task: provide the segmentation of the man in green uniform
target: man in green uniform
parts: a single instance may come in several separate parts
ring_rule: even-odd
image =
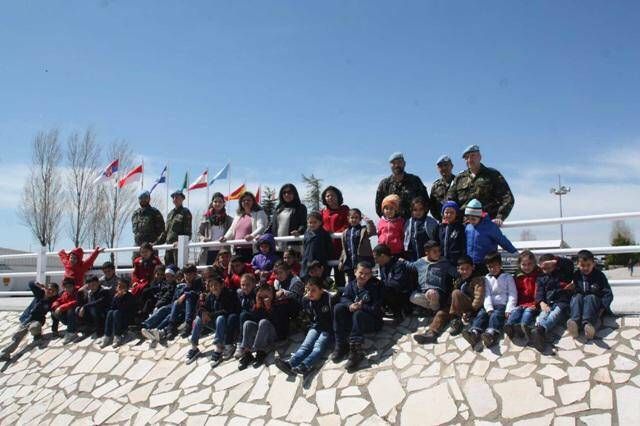
[[[171,194],[174,206],[167,216],[166,226],[165,230],[154,244],[173,244],[177,242],[179,235],[188,235],[190,239],[192,235],[192,217],[191,213],[183,204],[185,197],[180,189]],[[168,249],[165,253],[165,265],[177,264],[177,249]]]
[[[378,187],[376,195],[375,205],[378,216],[382,217],[382,201],[387,195],[394,194],[398,195],[401,199],[399,215],[406,219],[411,216],[411,201],[415,198],[420,196],[424,198],[427,210],[429,207],[429,195],[427,190],[420,178],[418,176],[405,172],[405,160],[401,152],[396,152],[391,155],[389,159],[392,175],[381,180]]]
[[[165,229],[164,219],[161,212],[150,204],[150,192],[144,191],[138,197],[140,207],[132,214],[132,225],[135,245],[140,246],[146,242],[152,243],[156,241]]]
[[[508,184],[500,172],[495,169],[484,166],[481,162],[481,156],[479,145],[470,145],[462,154],[468,168],[456,176],[452,183],[448,193],[448,199],[457,202],[462,210],[466,207],[467,203],[473,199],[478,199],[485,210],[497,225],[501,226],[512,210],[514,203],[514,197]]]
[[[449,156],[443,155],[437,161],[436,165],[441,176],[442,177],[438,179],[431,185],[430,204],[430,210],[432,215],[436,220],[441,221],[442,217],[442,206],[445,201],[447,201],[447,193],[455,177],[456,176],[452,173],[453,165]]]

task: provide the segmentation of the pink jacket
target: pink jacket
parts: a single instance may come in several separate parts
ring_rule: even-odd
[[[401,217],[396,217],[390,220],[382,217],[378,223],[377,234],[378,232],[378,244],[385,244],[390,247],[391,252],[393,255],[397,255],[403,252],[404,246],[404,226],[405,220]]]

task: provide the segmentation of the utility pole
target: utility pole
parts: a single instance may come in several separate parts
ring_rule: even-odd
[[[558,188],[550,188],[550,193],[559,197],[559,202],[560,218],[563,218],[563,213],[562,196],[567,194],[571,191],[570,187],[563,186],[561,182],[561,177],[562,176],[558,175]],[[560,228],[561,244],[564,243],[563,225],[564,224],[560,223]]]

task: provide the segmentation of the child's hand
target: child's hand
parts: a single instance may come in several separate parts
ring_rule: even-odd
[[[295,230],[291,232],[291,235],[297,237],[301,236],[300,235],[300,232],[296,230]]]
[[[493,220],[493,224],[494,223],[499,227],[501,227],[503,225],[503,221],[504,220],[500,219],[497,218]]]
[[[178,303],[181,304],[185,301],[186,297],[187,296],[183,294],[183,295],[180,296],[177,300]]]
[[[227,240],[224,236],[220,238],[219,241],[221,243],[223,243],[227,241]]]
[[[469,313],[464,313],[462,316],[463,321],[465,322],[469,322],[470,318],[471,318],[471,314]]]
[[[252,241],[254,238],[254,236],[250,234],[246,236],[245,239],[247,241]]]
[[[506,312],[505,310],[505,319],[508,319],[510,315],[510,312]]]

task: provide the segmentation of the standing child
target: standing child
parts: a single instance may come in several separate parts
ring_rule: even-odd
[[[128,278],[120,277],[117,284],[115,293],[111,302],[109,309],[106,314],[104,330],[104,337],[100,346],[103,348],[113,344],[113,347],[118,347],[125,343],[125,334],[133,313],[134,303],[134,297],[129,291],[130,283]]]
[[[465,228],[463,224],[458,204],[453,201],[448,201],[443,204],[442,213],[442,222],[438,227],[438,240],[441,246],[443,255],[451,264],[456,265],[458,260],[461,256],[466,254],[466,241]]]
[[[407,267],[406,263],[391,255],[391,251],[387,245],[379,244],[373,250],[375,261],[379,269],[379,276],[382,286],[383,307],[391,312],[394,318],[395,323],[398,324],[403,320],[403,312],[407,310],[409,303],[409,299],[412,289]]]
[[[430,240],[438,240],[438,222],[428,215],[427,202],[422,196],[414,198],[411,202],[411,216],[404,226],[404,255],[408,261],[415,261],[423,256],[425,243]]]
[[[275,241],[272,234],[264,234],[258,238],[258,248],[259,252],[253,257],[251,264],[258,280],[266,282],[275,264],[278,260],[278,257],[275,252]]]
[[[522,336],[523,335],[530,339],[532,328],[534,326],[537,310],[535,297],[536,293],[536,282],[537,278],[540,274],[540,269],[538,268],[535,255],[530,250],[524,250],[518,257],[519,270],[516,274],[516,282],[518,306],[512,311],[504,327],[505,334],[511,339]]]
[[[404,218],[398,215],[401,201],[399,195],[392,194],[385,197],[382,202],[382,208],[383,214],[378,223],[377,236],[378,234],[378,243],[388,245],[393,256],[398,256],[403,252],[404,246],[405,222]]]
[[[329,293],[322,288],[322,279],[315,277],[311,277],[306,286],[306,294],[302,303],[304,311],[308,314],[311,319],[310,327],[303,342],[294,354],[287,360],[278,358],[276,361],[276,366],[287,373],[293,372],[304,376],[311,372],[328,346],[332,337],[333,332],[332,323],[332,313],[331,298]]]
[[[81,307],[76,307],[76,314],[79,320],[91,329],[95,329],[96,337],[102,337],[104,333],[104,327],[107,309],[108,308],[111,296],[110,289],[102,287],[97,276],[90,276],[87,280],[87,290],[86,303]]]
[[[468,330],[463,331],[463,336],[470,344],[473,349],[481,338],[485,347],[488,348],[496,344],[506,319],[517,305],[517,291],[514,279],[512,275],[505,273],[502,269],[502,260],[499,252],[493,252],[486,255],[484,262],[489,270],[485,282],[485,292],[484,307],[481,309]]]
[[[604,313],[610,311],[610,307],[613,300],[613,294],[607,278],[600,270],[596,269],[594,256],[592,252],[588,250],[581,250],[578,254],[578,269],[574,276],[574,294],[571,299],[570,304],[571,317],[567,323],[567,327],[569,334],[575,338],[579,336],[580,328],[583,328],[585,336],[588,340],[594,339],[596,332],[597,322]]]
[[[474,266],[472,259],[468,255],[463,255],[458,259],[457,266],[458,278],[454,280],[449,315],[451,319],[450,324],[449,332],[451,336],[457,336],[462,332],[465,322],[469,322],[483,306],[485,294],[485,276],[479,276],[475,273]]]
[[[362,225],[363,217],[361,211],[356,208],[349,209],[349,226],[342,234],[342,252],[339,261],[338,269],[343,273],[346,273],[349,281],[354,280],[354,270],[357,264],[362,261],[365,262],[373,263],[373,258],[371,245],[369,237],[376,234],[375,226],[370,219],[366,219],[367,226]]]
[[[72,278],[68,277],[63,279],[62,285],[63,289],[63,294],[52,303],[52,318],[53,322],[52,329],[56,334],[58,330],[58,323],[61,322],[67,327],[63,344],[69,344],[77,338],[77,320],[75,312],[76,306],[82,305],[83,299],[83,292],[79,291],[76,285],[76,281]]]
[[[307,229],[304,236],[303,245],[302,265],[300,277],[305,281],[308,276],[308,266],[311,261],[318,261],[324,266],[324,278],[328,275],[329,268],[328,263],[333,256],[334,247],[329,233],[323,228],[322,215],[315,211],[308,214],[307,219]]]
[[[91,269],[98,255],[105,250],[98,247],[96,247],[89,257],[85,260],[83,259],[84,253],[82,248],[78,247],[68,253],[64,250],[59,251],[58,255],[64,268],[64,278],[70,278],[74,280],[76,288],[78,289],[83,286],[85,274]]]
[[[33,281],[29,283],[29,287],[34,296],[34,298],[28,307],[24,310],[19,319],[19,324],[18,328],[12,336],[11,343],[0,351],[0,360],[9,361],[11,355],[17,348],[27,333],[31,333],[35,341],[40,338],[42,334],[42,327],[45,322],[47,313],[52,310],[52,305],[58,296],[59,286],[55,283],[43,285]]]

